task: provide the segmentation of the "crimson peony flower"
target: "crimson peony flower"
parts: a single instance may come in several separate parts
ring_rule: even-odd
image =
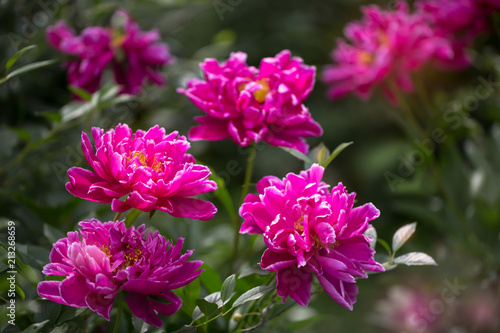
[[[368,99],[375,86],[380,86],[390,99],[395,102],[394,96],[388,84],[389,79],[403,91],[411,93],[414,89],[410,74],[432,60],[437,59],[453,61],[454,55],[452,41],[437,34],[425,14],[418,12],[411,14],[406,2],[398,0],[395,11],[383,10],[374,5],[362,7],[363,21],[350,23],[346,28],[344,33],[350,44],[340,39],[337,47],[332,53],[332,58],[335,64],[326,66],[322,74],[323,82],[332,86],[328,92],[329,97],[333,99],[342,97],[352,92],[362,99]]]
[[[438,56],[437,63],[440,67],[452,69],[459,69],[467,67],[471,64],[471,60],[466,51],[472,44],[475,37],[480,33],[488,30],[488,25],[487,18],[491,13],[483,9],[478,5],[476,0],[422,0],[416,3],[417,9],[422,15],[427,16],[429,23],[433,25],[433,28],[436,34],[450,41],[453,51],[453,58],[447,56],[443,59]]]
[[[262,256],[260,265],[264,270],[276,271],[277,292],[284,300],[289,296],[302,306],[307,306],[310,300],[312,279],[314,274],[327,293],[337,302],[352,311],[358,291],[355,278],[368,278],[364,270],[380,272],[385,269],[373,259],[374,252],[369,243],[370,238],[363,235],[369,226],[369,222],[379,216],[379,211],[370,203],[353,208],[355,193],[348,193],[341,182],[329,193],[328,185],[321,181],[324,171],[323,167],[315,164],[308,170],[302,172],[298,175],[290,173],[282,180],[272,176],[265,177],[257,183],[258,195],[249,194],[240,208],[240,214],[244,219],[239,233],[262,234],[267,248]]]
[[[87,307],[109,320],[114,299],[120,291],[124,291],[126,296],[125,300],[133,314],[147,323],[159,327],[163,326],[158,314],[170,316],[179,311],[182,301],[172,290],[187,285],[199,276],[204,271],[197,269],[204,263],[200,261],[187,261],[194,250],[189,250],[184,254],[180,254],[184,239],[180,238],[174,246],[156,231],[146,233],[144,224],[138,228],[131,227],[127,229],[123,222],[101,222],[96,219],[80,221],[81,230],[68,233],[68,237],[60,239],[54,244],[50,254],[50,263],[43,268],[43,274],[63,276],[63,281],[43,281],[38,284],[37,290],[39,295],[57,303],[74,307]]]
[[[216,183],[207,179],[211,173],[208,167],[197,164],[192,156],[186,153],[190,146],[188,141],[176,131],[166,134],[164,129],[156,126],[146,131],[138,130],[133,134],[129,126],[121,124],[105,133],[99,128],[91,128],[96,150],[95,152],[86,133],[82,133],[82,148],[87,161],[95,172],[78,167],[73,167],[68,170],[69,181],[66,185],[66,189],[75,196],[95,202],[111,203],[114,211],[123,212],[133,207],[146,212],[157,209],[178,217],[206,220],[211,219],[218,210],[211,202],[189,197],[216,190]],[[124,201],[119,199],[125,196]]]
[[[102,74],[108,66],[112,64],[116,83],[123,86],[120,93],[124,93],[137,95],[141,92],[142,86],[146,81],[158,85],[164,85],[166,80],[156,71],[161,66],[171,64],[173,60],[166,44],[158,42],[160,38],[157,30],[142,32],[139,27],[132,19],[128,13],[123,10],[118,10],[114,16],[118,26],[109,28],[95,27],[89,27],[83,30],[80,36],[75,35],[75,32],[62,21],[53,26],[47,28],[47,38],[50,44],[57,50],[74,58],[65,62],[68,72],[68,83],[92,93],[99,89]]]
[[[68,72],[68,82],[72,85],[83,89],[91,93],[97,91],[100,85],[103,72],[113,59],[114,52],[111,47],[112,37],[109,30],[99,27],[89,27],[83,30],[80,36],[76,36],[74,30],[67,26],[65,22],[60,21],[55,26],[47,27],[47,38],[49,42],[56,50],[75,57],[63,63]]]
[[[303,138],[322,135],[322,128],[311,117],[307,107],[303,103],[312,91],[315,80],[316,67],[304,65],[301,58],[291,56],[290,51],[284,50],[272,58],[264,58],[261,62],[259,69],[246,64],[247,55],[242,52],[232,53],[225,63],[220,64],[214,59],[206,59],[201,65],[206,80],[195,79],[188,81],[186,89],[177,90],[186,96],[207,115],[194,118],[201,124],[189,130],[189,140],[219,140],[230,138],[238,145],[245,146],[262,140],[271,145],[292,148],[307,154],[308,146]]]
[[[154,30],[147,32],[142,32],[137,24],[125,10],[120,10],[115,13],[115,20],[122,25],[118,30],[123,30],[116,36],[114,46],[123,53],[117,54],[116,60],[113,65],[114,74],[116,82],[123,86],[122,92],[137,95],[139,94],[145,81],[161,86],[165,84],[165,80],[155,69],[164,65],[168,65],[173,63],[174,58],[170,56],[167,44],[163,43],[159,43],[160,37],[158,30]]]

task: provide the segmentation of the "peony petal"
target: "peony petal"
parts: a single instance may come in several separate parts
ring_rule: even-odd
[[[204,220],[210,220],[217,213],[217,208],[210,202],[199,199],[193,198],[174,197],[170,198],[160,198],[156,205],[156,209],[167,212],[168,213],[175,217],[184,218],[188,218]]]
[[[141,294],[132,292],[128,292],[126,297],[126,301],[133,315],[145,322],[156,327],[162,327],[163,323],[155,312],[153,307],[148,296]]]
[[[60,281],[41,281],[37,286],[37,292],[40,296],[60,304],[66,305],[70,305],[65,301],[64,301],[60,294],[60,290],[59,287],[61,283]]]

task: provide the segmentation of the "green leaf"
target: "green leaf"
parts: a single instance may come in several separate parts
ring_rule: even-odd
[[[410,252],[410,253],[400,256],[394,259],[394,263],[400,264],[404,264],[409,266],[422,265],[437,265],[437,264],[434,259],[430,256],[424,253],[420,252]]]
[[[109,101],[117,96],[120,90],[120,87],[116,85],[112,85],[108,87],[106,87],[100,91],[97,92],[98,96],[98,99],[101,103]]]
[[[298,158],[308,164],[313,164],[312,160],[307,156],[300,152],[294,149],[286,147],[278,147],[281,149]]]
[[[49,60],[37,62],[29,64],[17,69],[9,74],[3,78],[0,79],[0,85],[13,77],[33,70],[51,65],[58,61],[55,59],[51,59],[53,60]]]
[[[20,128],[12,128],[12,129],[24,142],[29,143],[31,139],[32,136],[30,132],[24,129]]]
[[[330,155],[330,153],[328,149],[325,144],[322,141],[320,144],[315,147],[309,152],[308,156],[311,160],[314,163],[318,163],[319,165],[323,165],[323,164]],[[305,168],[310,168],[312,164],[311,165],[307,164]]]
[[[45,320],[45,321],[33,324],[28,327],[21,332],[23,333],[35,333],[40,331],[49,321],[50,320]]]
[[[390,257],[392,253],[392,252],[390,247],[388,243],[384,240],[379,238],[378,240],[377,238],[377,242],[381,244],[387,251]]]
[[[239,218],[235,210],[233,201],[225,185],[224,179],[216,175],[216,173],[211,170],[212,172],[210,179],[214,180],[217,185],[217,189],[214,193],[217,199],[221,202],[233,221],[235,221]]]
[[[236,281],[235,274],[232,274],[223,282],[221,290],[221,298],[223,302],[225,302],[230,299],[232,295],[235,288]]]
[[[70,91],[81,98],[86,101],[90,101],[92,97],[92,95],[87,91],[86,90],[75,86],[69,85],[68,88]]]
[[[353,144],[352,140],[351,142],[341,143],[343,144],[338,145],[332,153],[326,160],[322,166],[325,168],[332,162],[334,158],[335,158],[346,148],[352,144]]]
[[[60,113],[58,112],[45,112],[39,114],[40,116],[49,120],[53,122],[58,123],[62,121],[62,117]]]
[[[125,218],[125,223],[127,227],[128,227],[132,226],[135,221],[142,212],[141,210],[137,209],[132,209],[132,210],[128,212]]]
[[[200,267],[206,270],[201,274],[200,278],[202,283],[205,287],[209,293],[219,292],[217,291],[221,290],[221,288],[222,282],[217,272],[205,263]]]
[[[41,300],[36,302],[40,305],[34,315],[34,321],[37,322],[41,322],[48,319],[49,320],[53,323],[55,322],[61,311],[61,305],[57,303],[51,301],[45,300]]]
[[[76,317],[80,316],[87,308],[75,308],[67,306],[63,306],[61,310],[61,313],[56,322],[56,325],[60,325],[67,321],[75,318]]]
[[[370,247],[374,250],[377,242],[377,234],[376,229],[372,226],[370,226],[364,233],[364,235],[369,237],[371,238],[370,243]]]
[[[81,117],[87,114],[93,110],[94,106],[91,102],[82,102],[72,101],[61,108],[61,119],[62,123],[67,123],[73,120]]]
[[[48,224],[44,224],[43,227],[43,232],[44,236],[48,239],[50,243],[54,243],[60,239],[64,238],[66,235],[57,228],[54,227]]]
[[[265,276],[270,274],[270,272],[262,269],[259,265],[254,265],[256,266],[252,266],[245,269],[240,273],[238,278],[241,279],[247,276],[254,274],[261,276]]]
[[[235,307],[239,306],[247,302],[261,298],[264,295],[276,287],[272,286],[259,286],[249,290],[243,294],[234,302],[232,306]]]
[[[398,251],[408,240],[413,234],[415,232],[417,223],[413,222],[414,223],[407,224],[400,228],[394,233],[392,243],[392,249],[394,253]]]
[[[152,325],[149,325],[149,324],[134,316],[133,315],[132,322],[135,332],[142,333],[146,333]]]
[[[203,299],[197,299],[195,303],[199,307],[200,311],[208,317],[209,316],[215,312],[218,308],[217,304],[208,302],[207,300]]]
[[[15,63],[19,57],[28,51],[33,49],[36,48],[36,45],[29,45],[17,52],[14,56],[10,58],[6,64],[5,68],[6,70],[6,75],[7,75],[10,69]]]
[[[15,287],[17,293],[24,301],[25,299],[25,294],[21,287],[20,286],[16,284]]]

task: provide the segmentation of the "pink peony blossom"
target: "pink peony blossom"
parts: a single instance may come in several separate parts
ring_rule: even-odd
[[[123,86],[121,93],[138,95],[141,91],[143,84],[148,81],[157,85],[163,85],[166,80],[157,72],[157,68],[172,63],[173,59],[169,53],[168,46],[163,43],[157,43],[160,37],[157,29],[143,33],[127,12],[119,9],[115,14],[122,26],[109,28],[95,27],[89,27],[83,30],[80,36],[77,36],[73,30],[60,20],[55,26],[47,27],[47,38],[50,44],[57,50],[72,57],[64,65],[68,71],[68,83],[92,93],[99,89],[102,75],[108,66],[113,66],[116,83]]]
[[[442,318],[434,313],[429,317],[429,311],[432,306],[434,300],[440,299],[438,295],[430,293],[426,291],[400,286],[392,286],[388,289],[386,298],[377,302],[374,313],[372,315],[371,321],[378,326],[385,332],[397,332],[416,333],[423,332],[434,333],[447,331],[440,324]]]
[[[115,13],[116,20],[122,23],[123,35],[116,36],[114,46],[119,48],[123,53],[119,53],[115,58],[113,68],[116,82],[124,87],[122,92],[137,95],[139,94],[145,81],[161,86],[165,84],[165,79],[155,69],[161,66],[172,64],[174,59],[170,56],[167,44],[163,43],[159,43],[160,37],[158,30],[152,30],[148,32],[142,32],[137,24],[125,10],[120,10]],[[124,55],[123,59],[120,58]]]
[[[352,311],[358,291],[355,278],[368,278],[364,270],[381,272],[385,269],[373,259],[374,252],[369,243],[370,238],[363,235],[369,226],[369,222],[379,216],[379,211],[370,203],[353,208],[355,193],[348,193],[340,182],[330,193],[327,184],[321,181],[324,171],[323,167],[314,164],[309,170],[303,171],[298,175],[290,173],[282,180],[272,176],[265,177],[257,183],[258,195],[249,194],[240,209],[240,214],[244,219],[239,233],[262,234],[267,248],[262,256],[260,266],[265,270],[276,271],[277,292],[284,300],[289,296],[302,306],[307,306],[310,300],[312,279],[314,274],[327,293],[337,302]]]
[[[440,36],[450,41],[453,51],[453,58],[445,56],[444,58],[437,56],[437,64],[441,67],[451,69],[458,69],[467,67],[471,64],[471,60],[466,51],[471,45],[475,37],[480,33],[488,30],[487,16],[491,13],[488,13],[477,5],[475,0],[424,0],[416,3],[417,11],[428,18],[429,23],[432,25],[436,35]]]
[[[137,130],[134,135],[128,126],[121,124],[105,133],[99,128],[92,128],[92,134],[95,145],[95,151],[86,133],[82,133],[82,148],[87,161],[95,172],[78,167],[73,167],[68,170],[69,181],[66,185],[66,189],[75,196],[95,202],[111,203],[113,211],[122,212],[134,207],[147,212],[157,209],[178,217],[206,220],[211,219],[218,210],[211,202],[189,197],[216,190],[216,183],[207,179],[211,173],[208,167],[197,164],[192,156],[186,153],[190,146],[188,141],[176,131],[166,134],[164,129],[156,126],[147,131]],[[119,199],[125,195],[124,201]]]
[[[454,50],[450,40],[438,35],[428,21],[428,17],[422,13],[410,13],[407,3],[399,0],[396,5],[396,10],[383,10],[374,5],[362,7],[363,21],[350,23],[346,28],[344,33],[350,44],[342,39],[338,40],[338,45],[331,55],[336,64],[326,66],[322,74],[323,82],[332,86],[328,92],[329,97],[333,99],[342,97],[352,92],[362,99],[367,100],[376,86],[380,86],[390,99],[395,102],[394,97],[387,82],[391,81],[403,91],[412,92],[414,88],[410,74],[436,58],[453,60]]]
[[[80,36],[76,36],[74,30],[67,26],[65,22],[60,21],[55,26],[47,27],[47,38],[49,42],[56,50],[75,57],[63,63],[68,72],[68,82],[72,85],[92,93],[99,89],[103,72],[113,59],[114,52],[110,45],[112,40],[111,34],[109,30],[99,27],[90,27],[83,30]]]
[[[186,95],[192,102],[207,114],[195,118],[200,124],[189,131],[189,140],[219,140],[230,138],[239,146],[247,146],[254,142],[264,141],[271,145],[292,148],[304,153],[308,152],[308,146],[303,138],[322,135],[322,129],[311,117],[307,107],[303,103],[312,91],[315,80],[316,67],[304,65],[301,58],[291,56],[290,51],[284,50],[272,58],[264,58],[261,62],[259,69],[246,64],[247,55],[242,52],[232,53],[225,63],[220,64],[214,59],[206,59],[201,65],[206,80],[194,79],[189,81],[186,89],[178,89],[179,93]]]
[[[156,231],[146,233],[144,224],[137,228],[131,227],[127,229],[123,222],[101,222],[96,219],[80,221],[81,230],[68,233],[68,237],[60,239],[54,244],[50,254],[50,263],[43,268],[42,274],[64,276],[62,281],[43,281],[38,284],[37,289],[39,295],[57,303],[75,307],[87,307],[109,320],[114,299],[121,290],[127,295],[125,299],[132,313],[145,322],[158,327],[163,326],[158,314],[170,316],[177,312],[182,304],[182,300],[172,290],[187,285],[199,276],[204,271],[197,269],[204,263],[200,261],[187,261],[194,250],[188,250],[184,255],[180,253],[185,239],[180,238],[175,245],[167,240]]]

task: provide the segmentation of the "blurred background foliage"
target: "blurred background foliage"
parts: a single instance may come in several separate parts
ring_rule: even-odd
[[[405,97],[425,129],[427,137],[415,137],[406,129],[398,108],[389,104],[381,94],[375,94],[367,103],[353,97],[334,102],[325,99],[325,85],[318,81],[306,104],[315,120],[324,128],[324,136],[307,140],[312,148],[322,142],[331,150],[342,142],[355,141],[327,168],[325,181],[333,185],[341,181],[352,191],[358,192],[358,203],[373,202],[381,211],[381,217],[374,222],[380,238],[390,241],[391,235],[403,224],[418,220],[417,232],[404,250],[427,252],[437,260],[438,267],[405,267],[358,282],[360,292],[353,312],[343,309],[325,294],[314,295],[308,309],[295,308],[259,329],[264,332],[346,332],[386,332],[391,330],[413,332],[498,332],[500,255],[500,117],[500,34],[492,32],[479,36],[471,52],[475,63],[469,69],[456,72],[444,72],[428,66],[418,73],[419,93]],[[169,84],[164,87],[147,87],[139,97],[128,101],[116,100],[114,95],[101,96],[101,105],[83,110],[72,101],[66,82],[65,71],[58,63],[13,78],[0,86],[0,224],[3,243],[8,219],[15,221],[18,258],[28,265],[18,279],[25,301],[17,300],[17,324],[23,329],[43,318],[41,312],[60,306],[40,299],[36,293],[36,283],[42,279],[41,269],[47,262],[51,245],[84,218],[96,217],[106,222],[114,217],[109,205],[96,204],[73,197],[65,190],[66,170],[73,166],[88,167],[80,148],[80,134],[94,126],[109,128],[125,122],[135,129],[146,129],[157,124],[169,131],[177,130],[184,136],[195,123],[192,117],[202,114],[188,99],[175,92],[191,78],[200,77],[199,62],[208,57],[225,60],[233,50],[247,52],[249,64],[257,66],[261,59],[287,49],[320,71],[324,65],[330,63],[329,54],[346,23],[360,18],[360,7],[369,2],[358,0],[222,1],[188,0],[109,1],[1,0],[0,8],[0,64],[4,64],[21,48],[32,44],[38,47],[19,58],[16,67],[43,60],[62,59],[45,41],[45,29],[59,20],[65,20],[78,32],[90,25],[107,25],[113,12],[120,7],[128,10],[144,30],[157,29],[178,61],[163,70]],[[215,291],[229,274],[226,261],[232,245],[233,224],[220,203],[211,197],[220,210],[217,216],[209,222],[180,220],[157,213],[150,222],[144,213],[135,221],[157,229],[168,238],[186,237],[186,248],[196,248],[195,256],[214,269],[202,282],[202,295]],[[249,151],[227,140],[220,142],[192,142],[190,153],[224,179],[234,201],[238,201]],[[262,144],[258,148],[254,181],[266,175],[282,176],[303,169],[302,162],[280,149]],[[417,328],[403,325],[409,314],[390,315],[380,309],[392,309],[397,298],[412,299],[402,289],[427,297],[420,307],[429,312]],[[189,323],[189,314],[180,313],[166,321],[168,330],[179,329],[179,323]],[[454,300],[442,299],[449,283],[467,287],[458,291]],[[260,278],[255,274],[237,281],[241,292]],[[69,319],[75,316],[74,309],[59,309],[53,320],[61,322],[62,311]],[[258,241],[253,246],[258,249],[248,261],[257,264],[263,244]],[[430,140],[434,129],[442,129],[442,143]],[[389,1],[372,1],[385,9],[394,5]],[[1,290],[7,290],[7,282],[2,274]],[[389,329],[382,324],[384,318],[394,324]],[[91,315],[86,310],[79,320]]]

